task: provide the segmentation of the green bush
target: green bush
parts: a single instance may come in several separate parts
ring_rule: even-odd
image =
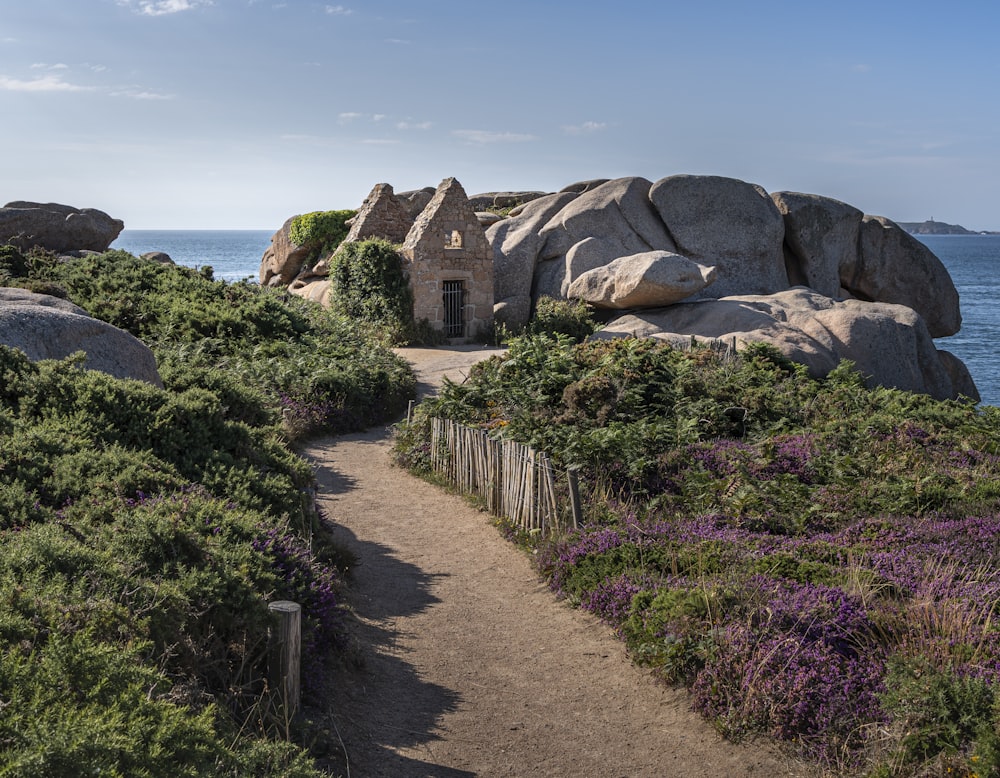
[[[600,327],[593,318],[591,308],[583,301],[558,300],[544,296],[537,301],[534,313],[526,328],[526,333],[535,335],[548,334],[563,334],[568,336],[575,342],[582,342]]]
[[[189,268],[162,265],[142,260],[118,250],[64,262],[42,256],[32,264],[31,276],[18,282],[25,285],[58,283],[69,298],[95,316],[130,332],[153,348],[167,389],[181,391],[199,386],[218,394],[220,411],[226,419],[258,425],[306,415],[314,421],[308,425],[286,424],[286,433],[345,431],[372,424],[400,412],[413,392],[413,379],[406,364],[379,343],[377,334],[343,313],[332,313],[293,295],[243,282],[232,284],[213,280]]]
[[[0,248],[0,283],[5,282],[10,279],[15,278],[20,278],[28,274],[28,261],[20,251],[13,246],[3,244]]]
[[[311,495],[313,470],[287,447],[296,414],[311,414],[311,431],[343,430],[389,419],[411,395],[413,380],[406,365],[355,322],[301,300],[248,284],[214,282],[210,273],[148,263],[119,251],[64,261],[38,251],[21,267],[28,275],[11,280],[29,288],[56,289],[94,314],[147,341],[156,355],[166,389],[83,369],[80,357],[32,363],[19,351],[0,346],[0,745],[0,775],[77,776],[83,768],[117,776],[221,775],[310,776],[322,775],[292,732],[276,714],[265,684],[270,599],[292,599],[303,604],[303,688],[306,704],[318,704],[342,641],[343,617],[336,564],[350,565],[350,557],[325,539]]]
[[[930,662],[918,657],[906,658],[896,657],[889,664],[883,703],[899,738],[893,762],[913,767],[925,765],[932,760],[967,754],[971,742],[976,753],[989,754],[989,759],[974,758],[971,772],[983,775],[995,775],[1000,768],[997,748],[1000,743],[1000,736],[995,728],[1000,721],[997,717],[995,691],[992,684],[981,679],[966,677],[934,667]]]
[[[289,229],[289,237],[292,243],[308,250],[309,258],[305,264],[310,265],[318,258],[335,250],[347,235],[350,229],[345,222],[354,217],[357,212],[352,210],[333,210],[331,211],[317,211],[297,216],[293,219]]]
[[[372,239],[363,241],[346,243],[330,260],[331,303],[334,307],[346,315],[384,328],[396,342],[409,340],[414,331],[413,310],[413,294],[403,267],[403,259],[392,244],[382,239]]]

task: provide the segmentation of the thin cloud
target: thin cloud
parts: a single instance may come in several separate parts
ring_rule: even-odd
[[[332,6],[328,5],[325,7],[325,11],[328,15],[345,16],[353,15],[354,10],[341,5]]]
[[[111,96],[116,97],[125,97],[130,99],[156,101],[163,101],[176,99],[174,94],[159,93],[148,90],[134,88],[132,89],[124,89],[110,92]]]
[[[63,63],[52,64],[42,63],[34,63],[29,67],[36,70],[68,70],[69,66]]]
[[[412,45],[412,40],[393,38],[389,38],[384,41],[391,44],[404,45]]]
[[[395,139],[364,139],[360,142],[365,145],[396,145],[400,143],[400,141]]]
[[[455,130],[451,134],[469,143],[476,144],[509,143],[513,143],[528,142],[537,140],[536,136],[530,134],[496,131],[474,130]]]
[[[571,135],[582,135],[591,134],[602,131],[607,128],[607,124],[603,122],[586,121],[579,125],[569,125],[562,127],[565,133]]]
[[[361,121],[379,124],[391,118],[389,114],[381,113],[365,113],[364,112],[343,112],[338,114],[338,123],[343,125],[355,122]]]
[[[211,0],[137,0],[119,0],[120,4],[132,9],[137,13],[148,16],[162,16],[192,10],[202,5],[211,4]]]
[[[396,124],[397,129],[404,131],[413,130],[425,130],[430,129],[433,125],[433,123],[429,121],[419,122],[401,121]]]
[[[63,80],[57,75],[46,75],[39,78],[28,80],[13,79],[6,76],[0,76],[0,90],[26,92],[71,92],[92,91],[92,87],[87,87],[69,83]]]

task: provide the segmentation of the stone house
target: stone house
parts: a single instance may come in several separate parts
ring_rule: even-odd
[[[448,339],[468,339],[491,334],[493,322],[494,288],[494,255],[493,250],[461,184],[454,178],[447,178],[439,186],[429,203],[416,219],[406,236],[401,251],[414,295],[414,316],[416,320],[426,319],[435,330],[442,331]]]

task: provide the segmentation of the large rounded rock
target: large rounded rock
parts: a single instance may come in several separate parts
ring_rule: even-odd
[[[781,214],[768,194],[760,187],[735,179],[713,176],[675,175],[660,180],[651,187],[649,196],[676,245],[675,251],[693,260],[717,267],[717,279],[705,294],[711,297],[722,297],[735,294],[770,294],[789,287],[783,252],[784,224]]]
[[[331,287],[332,283],[329,278],[319,277],[312,277],[307,279],[299,278],[289,288],[290,292],[305,299],[318,303],[325,307],[330,307]]]
[[[980,399],[966,368],[946,352],[938,352],[923,320],[911,307],[854,300],[837,301],[812,290],[799,287],[769,296],[748,295],[678,304],[668,308],[646,311],[617,319],[594,337],[650,336],[679,345],[689,344],[692,338],[741,345],[753,342],[770,343],[792,360],[805,364],[812,376],[823,377],[843,359],[853,360],[869,384],[928,394],[938,399],[965,397]]]
[[[584,192],[556,214],[542,230],[542,234],[558,231],[568,234],[574,244],[591,237],[597,237],[620,248],[615,258],[653,250],[675,251],[674,244],[649,200],[651,182],[641,177],[626,177],[612,180]]]
[[[289,218],[271,238],[271,243],[263,255],[259,273],[259,280],[262,286],[287,286],[298,276],[309,256],[308,248],[296,244],[291,241],[290,232],[292,223],[298,216],[294,216]]]
[[[886,218],[878,216],[865,216],[861,226],[860,251],[857,261],[853,266],[842,268],[842,285],[856,297],[909,306],[922,315],[933,338],[956,334],[962,326],[958,293],[950,276],[943,264],[926,246]]]
[[[87,315],[83,309],[58,298],[18,290],[2,289],[0,293],[0,344],[21,350],[33,361],[45,359],[62,359],[80,351],[87,355],[83,367],[104,372],[116,377],[141,380],[162,388],[154,355],[148,347],[129,333]]]
[[[693,262],[682,256],[667,251],[652,251],[618,259],[579,276],[569,288],[568,297],[585,301],[601,309],[653,308],[674,304],[699,292],[714,280],[716,269]]]
[[[557,212],[576,197],[576,193],[562,193],[539,198],[526,204],[518,216],[505,219],[486,230],[486,236],[494,251],[494,292],[495,306],[508,300],[511,304],[505,314],[505,323],[514,330],[525,325],[530,315],[530,303],[525,313],[524,298],[530,300],[532,296],[533,279],[539,254],[546,241],[540,234],[541,229]]]
[[[44,204],[22,201],[13,201],[0,209],[0,244],[11,244],[23,250],[38,246],[58,253],[84,250],[103,252],[107,250],[124,228],[124,223],[97,209],[82,209],[60,204]]]
[[[793,257],[793,267],[789,268],[789,280],[796,281],[830,297],[842,297],[841,268],[852,268],[857,262],[860,231],[864,215],[859,209],[834,199],[816,195],[791,192],[777,192],[770,195],[784,219],[785,241]]]
[[[553,216],[540,232],[545,245],[539,253],[535,282],[535,297],[546,296],[564,299],[571,284],[582,274],[609,263],[618,258],[655,250],[673,251],[673,243],[649,201],[650,181],[641,177],[618,178],[586,189]]]
[[[550,292],[549,296],[570,297],[572,288],[581,277],[607,266],[622,256],[621,244],[598,237],[589,237],[572,246],[565,254],[564,271],[561,277],[553,275],[553,283],[561,281],[559,290]],[[554,262],[552,266],[553,273],[557,273],[558,265]]]
[[[416,219],[423,211],[433,197],[436,191],[436,187],[426,187],[422,189],[397,193],[396,196],[406,208],[410,215],[411,219]]]
[[[494,321],[496,325],[504,327],[511,332],[517,332],[527,324],[530,319],[532,308],[532,298],[528,295],[514,295],[494,304]]]

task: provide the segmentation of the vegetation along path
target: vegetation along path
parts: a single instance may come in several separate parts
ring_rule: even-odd
[[[323,507],[335,524],[334,534],[358,556],[350,597],[358,620],[360,667],[341,672],[332,716],[348,757],[344,775],[453,778],[468,776],[772,776],[806,774],[800,766],[759,745],[734,745],[721,740],[710,725],[689,710],[686,694],[657,685],[647,673],[631,665],[622,646],[596,618],[556,600],[537,575],[526,555],[501,537],[483,512],[392,465],[388,431],[376,431],[315,441],[306,452],[317,467]],[[446,374],[456,380],[489,351],[404,349],[399,352],[413,363],[422,391],[430,391]]]

